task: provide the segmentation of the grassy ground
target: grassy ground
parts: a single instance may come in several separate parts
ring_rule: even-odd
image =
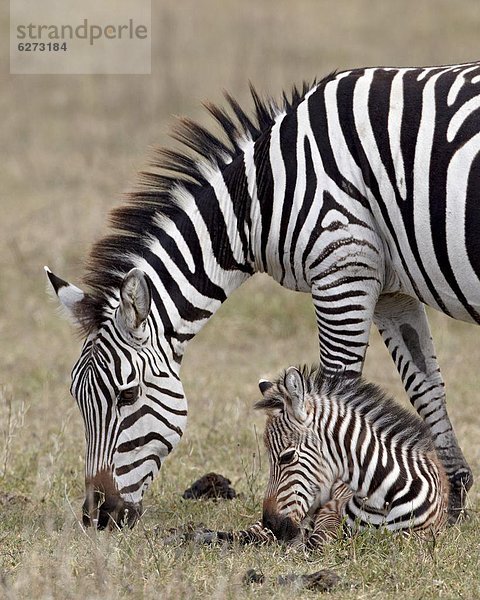
[[[248,79],[274,94],[293,83],[339,68],[367,64],[430,64],[478,59],[478,4],[473,0],[455,4],[444,0],[379,4],[367,0],[332,3],[312,1],[214,2],[160,2],[156,11],[152,77],[62,77],[8,76],[7,36],[2,36],[0,103],[3,143],[0,147],[0,276],[0,598],[67,598],[292,597],[292,591],[275,585],[276,575],[330,568],[342,576],[334,598],[480,598],[479,485],[470,493],[471,520],[442,534],[436,541],[405,540],[372,532],[329,546],[323,555],[306,556],[279,548],[207,548],[161,544],[162,530],[192,522],[220,528],[236,528],[249,524],[259,515],[267,468],[261,444],[262,417],[252,411],[258,377],[275,375],[288,364],[315,361],[318,352],[310,298],[283,290],[265,277],[253,278],[229,300],[188,349],[182,374],[190,405],[189,428],[181,445],[168,461],[145,499],[146,516],[134,530],[111,534],[84,531],[77,520],[83,496],[83,429],[77,408],[68,396],[69,370],[80,348],[67,323],[58,318],[45,293],[43,263],[74,282],[81,275],[80,258],[104,229],[105,216],[145,158],[145,148],[152,143],[167,143],[166,132],[173,112],[203,118],[198,101],[205,98],[219,99],[222,87],[245,100]],[[476,476],[480,478],[478,335],[477,329],[431,313],[433,334],[447,386],[451,416],[464,452]],[[198,476],[213,469],[231,478],[241,497],[231,502],[185,502],[180,493]],[[373,334],[365,374],[405,402],[399,380],[377,335]],[[261,588],[245,588],[240,580],[248,568],[262,569],[268,579]],[[5,33],[8,23],[4,14],[0,28]]]

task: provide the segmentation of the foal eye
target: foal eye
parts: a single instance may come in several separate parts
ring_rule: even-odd
[[[134,403],[137,399],[139,394],[139,385],[132,387],[120,391],[117,397],[117,406],[120,407],[130,405]]]
[[[295,448],[287,451],[280,455],[279,460],[279,464],[287,464],[291,462],[294,458],[296,454]]]

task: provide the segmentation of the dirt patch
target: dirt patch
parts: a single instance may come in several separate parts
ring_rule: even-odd
[[[200,498],[217,500],[220,499],[234,499],[237,495],[235,489],[231,485],[231,481],[223,476],[213,472],[205,475],[197,480],[188,488],[184,492],[182,496],[185,499],[191,499],[195,500]]]
[[[339,583],[340,579],[338,575],[332,571],[324,569],[313,573],[300,575],[292,574],[277,577],[277,584],[281,586],[290,586],[294,591],[309,590],[320,592],[328,592]],[[245,585],[257,584],[261,585],[266,581],[266,577],[263,571],[257,571],[254,569],[249,569],[242,578]]]
[[[288,585],[293,587],[296,591],[308,589],[309,590],[321,592],[328,592],[339,583],[340,577],[335,572],[325,569],[309,574],[298,575],[294,574],[290,574],[278,577],[277,581],[279,585]]]
[[[3,508],[10,506],[15,506],[21,504],[26,504],[30,502],[29,498],[23,495],[9,492],[4,492],[0,490],[0,506]]]

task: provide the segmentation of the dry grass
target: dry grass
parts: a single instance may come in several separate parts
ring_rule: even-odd
[[[476,0],[379,3],[368,0],[276,2],[165,0],[156,9],[152,77],[7,76],[7,60],[2,63],[0,106],[2,116],[0,258],[0,550],[0,598],[88,598],[291,597],[292,591],[274,586],[275,575],[332,568],[343,577],[334,598],[479,598],[479,486],[470,493],[472,521],[447,531],[435,542],[402,539],[371,532],[330,546],[323,556],[306,557],[280,548],[234,549],[162,546],[158,530],[192,521],[225,528],[244,526],[258,516],[266,472],[256,434],[262,430],[262,418],[251,411],[259,376],[274,375],[290,363],[313,362],[318,354],[310,298],[282,290],[267,278],[256,277],[235,294],[191,344],[182,373],[190,404],[189,431],[146,497],[147,514],[139,528],[109,535],[84,532],[77,520],[83,492],[83,429],[77,408],[68,397],[69,371],[79,346],[67,324],[56,316],[54,305],[45,297],[44,262],[72,281],[80,277],[80,258],[103,230],[106,213],[143,163],[147,145],[164,142],[171,113],[185,113],[203,120],[199,99],[219,100],[224,87],[245,101],[248,79],[272,95],[296,82],[340,68],[366,64],[427,64],[478,59],[479,12]],[[451,415],[461,444],[478,480],[480,476],[478,329],[432,314],[433,333],[448,389]],[[185,502],[179,497],[185,486],[210,469],[229,476],[242,497],[229,503]],[[374,334],[365,373],[400,398],[405,398],[387,353]],[[244,570],[260,567],[269,578],[263,587],[250,590],[240,584]],[[1,30],[6,32],[7,20],[3,14]]]

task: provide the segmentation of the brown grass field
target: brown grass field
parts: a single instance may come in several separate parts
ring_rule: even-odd
[[[275,585],[276,575],[334,569],[342,578],[330,597],[384,599],[480,598],[480,489],[477,482],[469,495],[470,520],[445,531],[435,540],[406,539],[370,531],[329,545],[324,552],[308,556],[278,546],[263,548],[198,547],[193,544],[164,546],[160,531],[192,522],[215,528],[239,528],[258,518],[268,470],[260,440],[264,419],[252,410],[260,376],[274,376],[290,364],[315,362],[318,352],[310,297],[286,291],[264,276],[255,277],[234,295],[190,345],[182,369],[190,410],[188,430],[178,450],[171,456],[145,498],[146,515],[134,530],[109,533],[84,531],[78,520],[83,499],[83,428],[79,411],[68,394],[69,372],[81,344],[45,292],[44,264],[74,283],[81,278],[81,259],[105,229],[107,211],[118,203],[146,159],[148,146],[170,144],[167,134],[175,113],[205,121],[201,100],[221,101],[222,88],[248,104],[248,79],[263,92],[276,95],[293,84],[343,68],[376,64],[419,65],[461,62],[479,58],[480,7],[477,0],[406,0],[399,2],[301,0],[296,1],[164,0],[154,3],[152,76],[8,76],[8,14],[2,12],[0,105],[1,123],[0,200],[0,598],[148,598],[314,598],[315,592],[301,592]],[[434,340],[447,386],[450,412],[460,443],[478,481],[480,477],[479,329],[430,312]],[[211,469],[228,476],[241,496],[230,502],[186,502],[180,494],[195,479]],[[374,331],[364,373],[402,401],[407,402],[392,362]],[[268,579],[263,586],[245,587],[241,578],[248,568],[262,569]]]

